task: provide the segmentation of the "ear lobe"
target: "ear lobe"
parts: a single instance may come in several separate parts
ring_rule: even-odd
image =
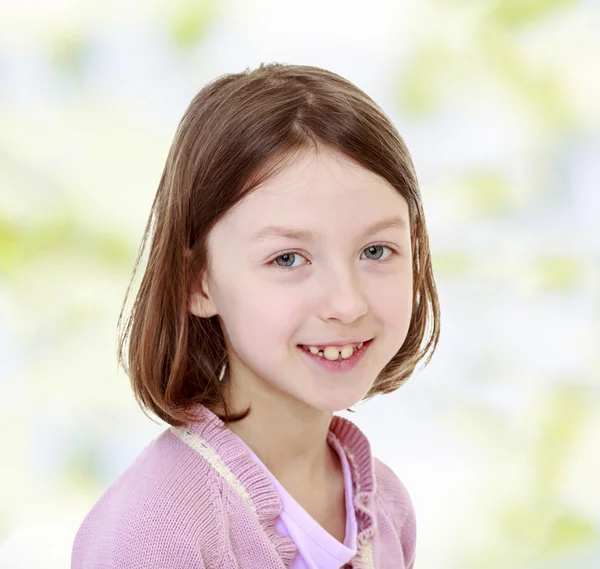
[[[217,314],[217,311],[210,300],[200,292],[191,293],[188,308],[189,312],[201,318],[208,318]]]
[[[191,288],[188,305],[188,311],[197,316],[203,318],[208,318],[217,314],[218,312],[209,295],[204,293],[204,289],[208,290],[207,284],[203,278],[201,284],[199,280],[195,280]]]

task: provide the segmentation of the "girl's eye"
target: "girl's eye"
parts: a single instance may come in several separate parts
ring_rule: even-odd
[[[271,263],[284,268],[294,268],[294,262],[297,256],[304,258],[306,257],[295,251],[290,251],[282,254],[275,258]],[[386,249],[392,253],[384,260],[390,259],[388,258],[398,252],[394,249],[385,245],[373,245],[366,248],[364,251],[374,255],[374,257],[367,257],[373,260],[382,260],[382,254],[377,251]],[[278,262],[279,259],[283,260],[283,264]]]
[[[370,252],[374,250],[379,250],[388,249],[393,255],[396,251],[387,246],[381,245],[372,245],[365,249],[364,251],[368,251]],[[374,259],[377,260],[381,260],[381,254]]]
[[[276,263],[279,266],[286,268],[293,268],[293,263],[297,255],[301,257],[303,256],[296,252],[286,252],[279,256],[274,259],[272,263]],[[277,262],[281,258],[285,264],[281,264]]]

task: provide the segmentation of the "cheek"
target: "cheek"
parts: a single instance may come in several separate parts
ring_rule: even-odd
[[[302,320],[302,308],[298,300],[292,295],[273,290],[267,295],[264,290],[258,292],[251,289],[246,289],[246,293],[240,296],[235,304],[235,308],[228,310],[236,334],[245,346],[273,350],[287,342],[293,335],[300,325]]]
[[[412,313],[412,300],[413,294],[412,283],[412,279],[407,279],[400,284],[396,283],[384,289],[372,299],[372,308],[378,319],[384,324],[387,329],[392,331],[394,336],[401,336],[403,339],[407,333]]]
[[[277,371],[288,362],[291,350],[290,345],[293,341],[302,319],[297,316],[297,310],[292,299],[275,294],[267,295],[260,294],[255,296],[249,294],[238,299],[234,306],[230,306],[227,324],[229,337],[233,348],[244,364],[260,376],[276,383],[279,381]]]

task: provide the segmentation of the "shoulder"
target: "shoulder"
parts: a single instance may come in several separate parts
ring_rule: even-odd
[[[374,471],[376,482],[376,499],[378,506],[389,519],[401,543],[407,568],[413,567],[416,544],[416,516],[414,506],[409,493],[406,487],[391,468],[379,459],[374,457]]]
[[[211,466],[167,429],[147,446],[134,461],[111,485],[87,514],[76,534],[72,554],[72,569],[104,567],[110,565],[113,569],[153,566],[185,567],[202,569],[206,563],[199,555],[206,537],[206,528],[210,528],[211,540],[216,537],[215,526],[223,509],[219,499],[219,479],[211,476]]]
[[[407,489],[392,469],[378,458],[373,458],[376,483],[376,492],[379,497],[383,499],[384,503],[388,506],[388,510],[393,510],[397,517],[402,520],[414,516],[414,507]]]

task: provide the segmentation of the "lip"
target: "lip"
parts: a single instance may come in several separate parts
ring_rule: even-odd
[[[322,348],[329,346],[336,347],[342,347],[351,344],[358,344],[362,342],[364,343],[371,342],[372,338],[368,340],[362,339],[353,339],[345,341],[339,342],[322,342],[310,343],[298,344],[301,346],[312,346]]]
[[[354,352],[352,356],[344,361],[344,359],[331,361],[312,353],[304,348],[300,345],[297,346],[300,351],[304,354],[313,365],[317,365],[321,369],[333,372],[342,372],[347,371],[353,368],[362,360],[373,341],[373,339],[364,342],[363,347],[359,350]]]

